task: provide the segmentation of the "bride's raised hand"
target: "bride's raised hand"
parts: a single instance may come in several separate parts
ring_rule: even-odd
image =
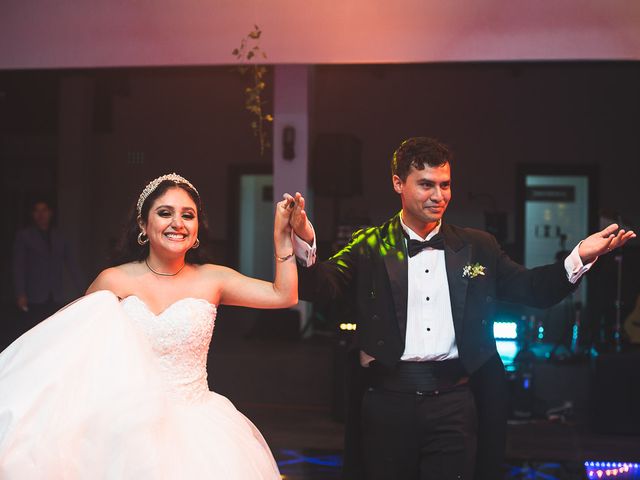
[[[290,221],[291,215],[293,211],[293,207],[295,206],[295,200],[289,193],[285,193],[282,200],[276,204],[276,207],[274,223],[274,235],[283,234],[290,235],[291,230]]]

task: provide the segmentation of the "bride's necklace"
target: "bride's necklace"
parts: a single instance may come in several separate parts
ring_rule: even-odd
[[[166,276],[170,277],[178,275],[186,265],[186,261],[175,273],[167,273],[159,272],[155,270],[149,265],[148,260],[149,259],[145,258],[145,263],[149,270],[153,273],[159,276]]]

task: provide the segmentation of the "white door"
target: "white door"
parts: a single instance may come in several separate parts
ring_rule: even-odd
[[[240,177],[240,248],[239,269],[242,274],[272,282],[274,271],[273,258],[273,224],[274,212],[273,189],[273,175],[257,174],[245,174]]]

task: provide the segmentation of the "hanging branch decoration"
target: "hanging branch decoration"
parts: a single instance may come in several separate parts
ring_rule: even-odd
[[[271,147],[266,124],[273,122],[273,115],[265,113],[265,108],[266,102],[262,99],[262,95],[266,87],[265,77],[268,70],[266,66],[253,63],[257,60],[263,60],[267,58],[266,53],[260,49],[259,42],[262,32],[258,25],[254,25],[254,29],[241,41],[240,47],[233,50],[232,54],[245,65],[238,67],[239,72],[244,75],[249,74],[250,78],[250,85],[245,88],[245,109],[256,117],[251,123],[251,127],[255,136],[258,140],[260,148],[260,154],[263,155],[265,150]]]

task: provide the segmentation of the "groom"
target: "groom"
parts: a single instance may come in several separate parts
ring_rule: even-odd
[[[623,244],[636,235],[612,225],[582,241],[563,262],[528,270],[511,260],[503,253],[494,237],[482,231],[447,224],[441,220],[451,199],[451,154],[446,146],[433,139],[418,136],[404,141],[394,154],[391,166],[393,187],[402,201],[402,210],[382,225],[356,232],[347,246],[327,261],[317,262],[315,256],[315,234],[304,210],[304,200],[298,193],[291,223],[296,236],[295,251],[300,265],[300,299],[324,302],[346,300],[354,307],[358,327],[356,345],[357,372],[364,388],[351,387],[353,409],[349,412],[345,463],[355,461],[366,480],[472,479],[475,464],[477,422],[488,417],[481,411],[476,415],[476,403],[468,380],[477,374],[495,380],[496,366],[501,367],[492,330],[492,315],[496,299],[544,308],[555,304],[576,288],[579,279],[599,256]],[[348,452],[353,434],[357,437],[358,453]],[[504,397],[498,380],[496,395]],[[487,390],[478,405],[486,405]],[[504,422],[497,413],[497,423]]]

